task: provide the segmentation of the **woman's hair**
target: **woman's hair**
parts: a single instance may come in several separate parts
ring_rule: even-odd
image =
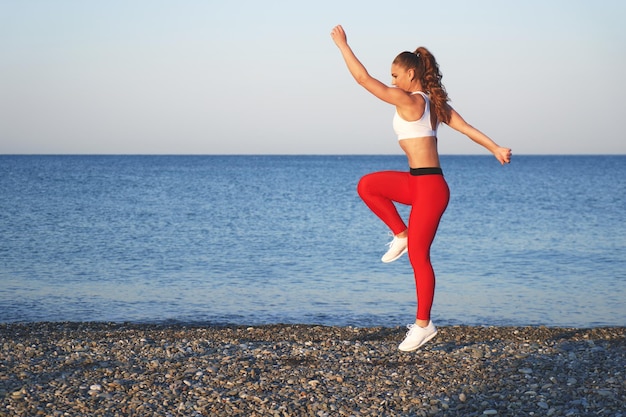
[[[446,90],[441,81],[442,76],[435,58],[425,47],[419,47],[413,52],[406,51],[401,53],[394,59],[393,63],[401,66],[407,69],[414,69],[416,74],[425,90],[424,92],[428,94],[438,120],[445,123],[449,122],[450,116],[450,107],[447,103],[449,100]]]

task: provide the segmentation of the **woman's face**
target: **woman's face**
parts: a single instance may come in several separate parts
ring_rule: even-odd
[[[408,70],[404,67],[397,64],[392,64],[391,69],[392,85],[405,91],[409,91],[414,73],[414,70]]]

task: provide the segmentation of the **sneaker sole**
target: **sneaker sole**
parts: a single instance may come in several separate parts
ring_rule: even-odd
[[[395,261],[401,257],[403,255],[408,252],[408,249],[406,247],[400,254],[393,258],[389,260],[385,260],[381,259],[382,262],[385,263],[390,263]]]
[[[408,349],[404,349],[398,348],[400,350],[404,352],[409,352],[414,351],[418,349],[432,339],[437,335],[438,331],[436,331],[431,335],[429,336],[425,339],[418,345],[414,347]]]

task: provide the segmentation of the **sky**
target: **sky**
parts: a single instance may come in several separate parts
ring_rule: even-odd
[[[626,154],[626,142],[620,120],[624,117],[626,90],[626,1],[532,0],[518,2],[494,0],[388,1],[203,0],[110,0],[104,1],[64,0],[0,0],[0,154],[402,154],[391,126],[394,108],[370,95],[351,78],[329,32],[337,24],[344,25],[350,45],[371,75],[389,85],[391,60],[400,52],[426,45],[437,58],[453,107],[470,123],[516,154]],[[439,128],[439,149],[442,154],[487,154],[486,150],[445,125]]]

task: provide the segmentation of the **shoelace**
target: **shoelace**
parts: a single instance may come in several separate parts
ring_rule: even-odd
[[[385,245],[389,246],[391,248],[395,242],[400,240],[400,238],[396,238],[392,233],[389,234],[394,237],[392,239],[392,240]]]
[[[386,244],[386,246],[391,247],[395,241],[396,240],[395,235],[391,232],[389,232],[388,235],[392,237],[392,240]]]

